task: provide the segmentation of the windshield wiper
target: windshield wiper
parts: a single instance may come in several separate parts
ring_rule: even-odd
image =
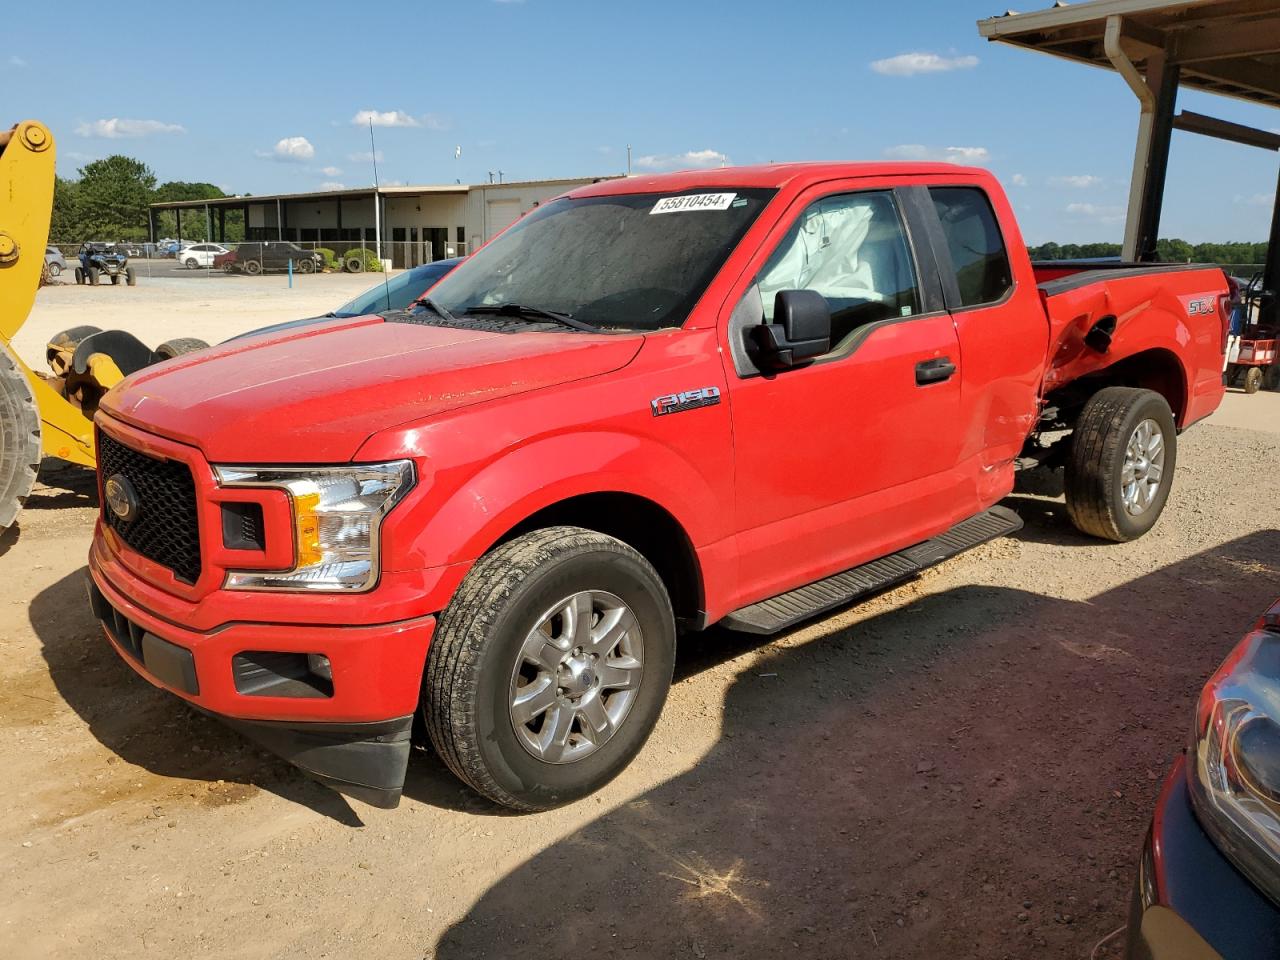
[[[505,303],[492,305],[478,305],[466,309],[463,313],[482,315],[499,315],[547,319],[573,329],[585,332],[599,333],[599,328],[565,314],[516,303]]]
[[[421,305],[431,310],[443,319],[447,321],[456,323],[457,319],[452,313],[429,297],[423,295],[415,303],[415,305]]]

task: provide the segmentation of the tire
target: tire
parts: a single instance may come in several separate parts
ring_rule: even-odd
[[[62,267],[56,262],[47,263],[47,274],[50,279],[55,279],[60,277],[62,272]]]
[[[242,262],[241,267],[244,273],[251,276],[256,276],[262,273],[263,267],[261,261],[251,260]]]
[[[423,715],[432,745],[452,771],[475,790],[499,804],[521,811],[546,810],[588,795],[613,779],[636,755],[653,729],[670,688],[675,652],[675,624],[669,597],[655,570],[638,552],[617,539],[576,527],[560,526],[533,531],[499,546],[476,562],[442,615],[428,654],[422,701]],[[581,732],[587,720],[573,719],[564,727],[566,744],[576,734],[578,740],[563,749],[586,754],[556,762],[537,756],[518,734],[510,700],[523,671],[530,668],[521,651],[539,622],[557,622],[568,633],[567,617],[557,621],[553,613],[568,597],[589,595],[590,600],[618,601],[635,619],[614,652],[623,657],[639,652],[640,667],[607,664],[616,675],[631,672],[635,684],[611,730],[597,746]],[[546,725],[571,702],[551,695],[553,702],[528,722]],[[600,704],[606,703],[593,671],[580,674],[587,686],[582,702],[594,695]],[[562,672],[536,677],[558,684],[578,682]],[[621,690],[609,693],[608,711],[616,708]],[[560,656],[549,639],[544,649]],[[574,650],[566,637],[566,660]],[[606,660],[611,650],[600,647]]]
[[[365,263],[363,259],[356,257],[345,259],[344,266],[348,273],[362,273],[365,269]]]
[[[99,271],[96,267],[90,266],[87,272],[87,281],[89,285],[97,285],[99,281]]]
[[[84,284],[85,280],[84,274],[82,268],[78,266],[74,268],[74,275],[75,283],[80,285]]]
[[[0,530],[7,528],[14,522],[35,481],[41,454],[41,425],[33,392],[25,374],[5,349],[0,345]]]
[[[1243,380],[1243,391],[1247,394],[1254,394],[1258,392],[1262,385],[1263,381],[1263,372],[1261,368],[1256,366],[1251,366],[1246,369]]]
[[[185,266],[189,269],[198,269],[200,265],[195,258],[188,258],[185,262]]]
[[[304,259],[296,261],[295,266],[296,272],[305,274],[309,274],[315,272],[315,263],[311,260]]]
[[[1264,370],[1262,388],[1271,391],[1280,391],[1280,363],[1273,363]]]
[[[225,262],[222,267],[224,273],[229,275],[233,274],[236,270],[236,265],[232,262]]]
[[[1066,510],[1075,526],[1084,533],[1121,543],[1139,538],[1154,526],[1165,506],[1175,473],[1177,434],[1173,415],[1164,397],[1152,391],[1125,387],[1107,387],[1094,394],[1086,403],[1076,423],[1065,471]],[[1160,472],[1153,485],[1142,477],[1150,477],[1142,463],[1155,464],[1156,456],[1137,458],[1141,472],[1131,484],[1138,502],[1126,501],[1126,464],[1131,444],[1138,441],[1137,428],[1150,422],[1152,435],[1160,433]]]
[[[137,279],[135,271],[131,267],[126,269],[125,274],[126,282],[128,286],[136,286]]]
[[[168,359],[208,348],[210,344],[197,338],[175,338],[161,344],[154,351],[157,356],[164,359]]]

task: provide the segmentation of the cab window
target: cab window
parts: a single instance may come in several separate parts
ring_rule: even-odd
[[[764,311],[765,323],[772,322],[776,292],[784,290],[815,290],[827,300],[832,314],[832,347],[835,351],[860,327],[886,319],[908,317],[920,312],[920,293],[906,235],[895,200],[890,192],[868,192],[825,197],[807,206],[755,279]]]
[[[994,212],[984,191],[970,187],[937,187],[929,189],[936,211],[941,222],[959,289],[961,307],[971,307],[1000,301],[1013,286],[1010,263]]]

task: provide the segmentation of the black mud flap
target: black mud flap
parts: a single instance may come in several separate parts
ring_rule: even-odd
[[[288,722],[246,720],[210,714],[254,742],[283,758],[326,786],[376,807],[390,809],[399,806],[409,757],[412,715],[385,721],[360,723]]]
[[[996,506],[963,521],[938,536],[902,550],[816,582],[736,610],[725,617],[720,624],[731,629],[754,634],[772,634],[876,592],[889,588],[913,577],[923,570],[973,547],[1016,531],[1023,526],[1020,517],[1008,508]]]

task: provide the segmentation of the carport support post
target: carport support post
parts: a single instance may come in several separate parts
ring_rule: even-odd
[[[1269,240],[1264,271],[1263,289],[1274,293],[1280,293],[1280,178],[1278,178],[1276,196],[1274,203]],[[1280,315],[1280,299],[1274,296],[1265,311],[1266,316],[1261,318],[1264,322],[1274,322]]]
[[[179,246],[182,238],[182,230],[181,226],[182,212],[182,207],[175,207],[176,225],[176,238],[179,242]]]
[[[218,243],[225,243],[226,238],[225,233],[225,220],[226,208],[221,206],[218,209]]]
[[[1154,57],[1148,60],[1147,83],[1156,92],[1156,103],[1151,128],[1150,141],[1145,162],[1145,173],[1137,219],[1135,260],[1150,262],[1158,260],[1157,249],[1173,127],[1173,121],[1180,79],[1180,65],[1168,63],[1164,57]]]

